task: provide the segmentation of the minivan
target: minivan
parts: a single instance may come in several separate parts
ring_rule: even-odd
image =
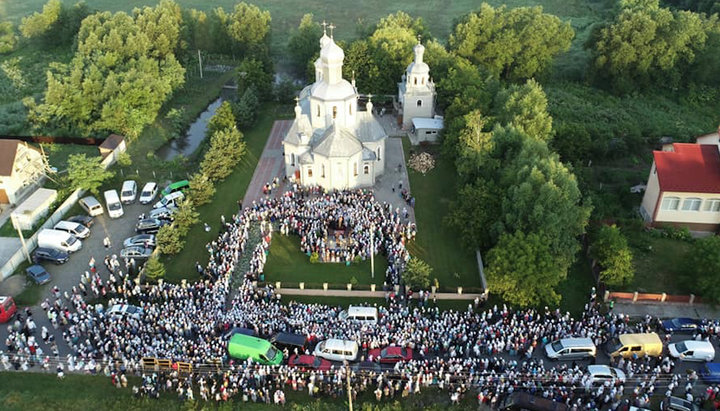
[[[136,200],[137,192],[137,183],[133,180],[125,180],[122,185],[120,197],[122,204],[128,204],[132,203]]]
[[[707,384],[716,384],[720,383],[720,363],[707,363],[702,369],[699,374],[703,381]]]
[[[232,335],[228,344],[228,353],[231,357],[242,360],[250,358],[255,362],[266,365],[277,365],[281,363],[283,359],[283,353],[266,340],[239,333]]]
[[[64,231],[49,229],[43,229],[38,234],[37,241],[38,239],[38,247],[42,247],[51,248],[70,253],[79,250],[82,245],[81,241],[71,234]]]
[[[103,207],[95,197],[91,196],[87,196],[79,200],[79,205],[92,217],[100,215],[104,213]]]
[[[563,339],[557,340],[545,346],[547,357],[553,360],[572,360],[585,359],[595,357],[596,353],[596,347],[590,338],[565,338]]]
[[[671,356],[685,361],[700,361],[709,362],[715,359],[715,351],[713,345],[708,341],[687,340],[668,345],[668,351]]]
[[[77,223],[63,220],[54,225],[54,229],[64,231],[69,233],[80,239],[87,238],[90,234],[90,230],[82,224]]]
[[[121,217],[124,213],[123,208],[117,193],[116,190],[109,190],[104,192],[104,196],[109,216],[112,218],[117,218]]]
[[[157,193],[157,184],[154,182],[149,182],[144,185],[138,201],[142,204],[147,204],[151,202],[155,197]]]
[[[182,180],[170,184],[164,189],[162,190],[161,194],[162,196],[166,196],[172,193],[180,191],[183,191],[189,187],[189,181],[187,180]]]
[[[178,191],[165,196],[152,207],[156,209],[163,207],[167,207],[171,206],[178,207],[180,202],[184,199],[184,194],[180,191]]]
[[[339,314],[339,318],[342,320],[356,321],[361,323],[376,324],[378,320],[378,310],[376,307],[354,306],[349,306],[348,311],[343,311]]]
[[[640,357],[648,356],[657,357],[662,355],[663,346],[659,336],[655,333],[630,333],[626,334],[622,334],[606,344],[606,348],[607,354],[611,357],[621,356],[625,358]]]
[[[301,334],[285,333],[277,333],[269,340],[272,344],[280,349],[284,349],[286,348],[292,353],[296,347],[301,355],[303,353],[307,347],[307,340],[306,336]]]
[[[313,354],[319,357],[334,361],[353,361],[356,359],[358,352],[358,346],[357,342],[349,340],[332,339],[328,339],[317,344]]]

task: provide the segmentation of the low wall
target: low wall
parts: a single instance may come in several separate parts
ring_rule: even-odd
[[[606,291],[604,297],[605,302],[610,300],[646,304],[663,304],[667,303],[682,304],[687,304],[702,303],[702,299],[692,294],[690,295],[672,295],[664,293],[651,293],[629,292],[618,292]]]

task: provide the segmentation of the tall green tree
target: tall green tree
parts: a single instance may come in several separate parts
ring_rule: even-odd
[[[245,153],[245,144],[243,141],[242,133],[235,128],[217,131],[210,139],[210,147],[205,154],[200,166],[201,172],[213,181],[221,180],[228,176]]]
[[[165,225],[160,228],[157,234],[157,243],[159,251],[163,254],[168,255],[173,255],[179,253],[183,248],[185,244],[184,235],[173,227],[169,225]]]
[[[496,95],[497,121],[502,125],[514,127],[533,138],[544,141],[549,141],[552,136],[552,118],[547,110],[548,104],[547,98],[541,86],[534,79],[530,79],[526,83],[521,85],[513,84]]]
[[[309,13],[304,15],[301,19],[298,29],[291,34],[287,45],[287,49],[292,65],[293,69],[297,74],[304,75],[308,64],[313,56],[319,51],[319,40],[322,35],[322,29],[319,23],[313,21],[313,14]]]
[[[559,266],[550,249],[547,237],[537,233],[525,234],[518,231],[514,233],[504,233],[496,246],[491,249],[487,257],[488,267],[486,271],[490,292],[500,294],[504,300],[512,304],[523,307],[544,305],[555,306],[561,301],[561,296],[556,292],[556,288],[566,277],[566,270]]]
[[[75,189],[83,189],[89,191],[95,195],[99,195],[99,189],[105,181],[113,177],[115,173],[112,171],[104,169],[101,163],[101,157],[97,156],[92,157],[88,157],[84,154],[70,154],[67,161],[68,167],[68,172],[67,177],[71,186]]]
[[[211,136],[221,130],[231,129],[236,128],[236,120],[233,111],[232,104],[228,101],[224,101],[218,108],[215,113],[208,122],[206,134],[207,136]]]
[[[195,205],[192,201],[184,200],[179,205],[177,211],[173,214],[174,220],[172,225],[173,229],[179,232],[182,238],[186,235],[191,226],[199,222],[199,214],[196,210]]]
[[[0,54],[8,53],[14,50],[17,43],[17,37],[14,30],[12,22],[0,22]]]
[[[80,27],[82,20],[90,14],[90,9],[84,2],[80,2],[71,7],[66,5],[59,0],[49,0],[44,6],[42,12],[37,12],[29,16],[23,18],[19,27],[20,31],[24,38],[30,39],[36,41],[45,46],[52,47],[63,45],[68,45],[72,42]]]
[[[713,303],[720,303],[720,237],[715,235],[697,240],[686,255],[684,266],[687,272],[687,276],[691,285],[696,284],[695,288],[696,292]]]
[[[569,49],[574,33],[569,23],[563,23],[558,17],[543,13],[541,7],[524,7],[508,9],[504,6],[496,9],[484,2],[478,11],[470,13],[456,25],[449,39],[450,46],[459,56],[467,58],[474,63],[485,67],[495,74],[507,79],[525,79],[530,78],[544,71],[550,64],[555,56]]]
[[[619,228],[615,225],[603,225],[594,235],[593,242],[589,250],[591,257],[597,261],[601,268],[600,279],[610,286],[621,286],[630,283],[634,277],[633,256],[626,239]]]
[[[152,281],[156,282],[160,279],[164,278],[166,271],[165,267],[163,263],[159,261],[157,257],[153,256],[146,261],[144,268],[144,274],[146,278]]]
[[[412,289],[427,289],[430,284],[430,276],[432,272],[432,267],[422,260],[416,257],[411,257],[407,264],[402,276],[403,281],[406,286]]]
[[[210,202],[216,190],[211,180],[205,175],[201,173],[194,173],[189,180],[189,199],[197,206],[199,206]]]
[[[271,16],[269,12],[260,10],[257,6],[243,2],[235,5],[233,12],[228,15],[226,29],[231,42],[233,52],[241,56],[251,55],[261,49],[267,48],[267,43],[269,40]]]

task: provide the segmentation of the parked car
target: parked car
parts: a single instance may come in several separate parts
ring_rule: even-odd
[[[107,315],[115,317],[125,317],[129,316],[138,320],[140,319],[143,313],[143,308],[132,305],[126,304],[115,304],[107,311]]]
[[[87,238],[90,234],[90,230],[85,226],[79,223],[67,221],[63,220],[54,225],[54,229],[64,231],[73,235],[78,239],[82,239]]]
[[[383,370],[379,363],[367,361],[361,361],[363,362],[358,362],[351,365],[351,369],[356,373],[360,372],[371,373],[379,373]]]
[[[122,245],[126,248],[129,247],[138,246],[148,248],[152,248],[156,246],[156,239],[155,235],[151,234],[139,234],[125,239]]]
[[[711,362],[715,357],[715,351],[712,343],[705,341],[687,340],[668,345],[668,351],[671,356],[685,361],[700,361]]]
[[[26,273],[30,279],[34,281],[36,284],[40,285],[48,283],[51,279],[50,275],[42,266],[38,265],[32,265],[26,269]]]
[[[139,198],[139,202],[142,204],[147,204],[153,201],[157,194],[157,183],[153,182],[149,182],[144,185]]]
[[[137,195],[137,183],[133,180],[127,180],[123,182],[121,189],[120,197],[123,204],[127,204],[134,203],[136,199]]]
[[[51,248],[43,247],[37,247],[33,253],[32,259],[36,264],[42,261],[48,261],[57,264],[63,264],[69,260],[69,255],[67,252]]]
[[[617,368],[610,367],[606,365],[589,365],[587,368],[589,377],[593,384],[601,384],[607,381],[613,383],[616,381],[625,382],[625,373],[621,370]]]
[[[165,220],[147,218],[139,221],[136,225],[136,232],[140,234],[153,234],[157,233],[162,226],[166,224]]]
[[[162,190],[161,194],[163,197],[175,192],[180,191],[185,191],[188,187],[189,189],[189,181],[187,180],[182,180],[170,184],[164,189]]]
[[[182,191],[178,191],[165,196],[159,201],[154,204],[153,207],[155,209],[163,207],[170,207],[168,206],[178,207],[180,203],[184,200],[185,197]]]
[[[330,369],[332,365],[330,361],[315,356],[309,355],[291,355],[288,360],[288,365],[292,367],[296,367],[300,368],[304,370],[311,370],[326,371]]]
[[[698,329],[703,324],[700,320],[689,318],[675,318],[662,321],[662,328],[666,333],[673,332],[692,332]]]
[[[0,296],[0,323],[5,323],[11,320],[16,313],[17,309],[16,305],[12,297],[8,296]]]
[[[139,246],[131,246],[121,250],[120,255],[123,258],[146,259],[150,257],[153,251],[153,248],[147,248]]]
[[[96,216],[100,215],[104,213],[104,209],[100,203],[94,196],[88,196],[83,198],[78,201],[79,205],[91,216]]]
[[[78,251],[82,246],[82,242],[73,235],[67,232],[53,229],[42,229],[39,233],[37,238],[39,247],[58,249],[69,253]]]
[[[167,220],[173,221],[173,215],[177,210],[177,208],[173,206],[169,206],[167,207],[163,207],[151,210],[148,215],[148,218],[153,218]]]
[[[705,383],[709,385],[712,384],[720,384],[720,363],[715,362],[713,363],[708,363],[703,367],[699,373],[700,376]]]
[[[402,361],[408,361],[412,360],[413,352],[411,348],[399,347],[395,346],[391,346],[383,349],[376,349],[370,350],[368,355],[373,357],[376,362],[383,363],[396,363]]]
[[[675,397],[671,397],[662,401],[660,405],[660,410],[667,411],[667,410],[676,411],[699,411],[700,407],[690,401],[681,398]]]
[[[241,327],[234,327],[229,331],[225,333],[222,337],[223,340],[227,340],[231,339],[233,335],[238,334],[240,334],[253,337],[258,337],[258,335],[255,331],[254,329],[245,328]]]
[[[66,221],[78,223],[83,225],[86,227],[90,228],[93,224],[94,222],[93,217],[86,215],[75,215],[66,219]]]

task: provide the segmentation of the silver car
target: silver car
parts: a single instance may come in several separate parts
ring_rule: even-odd
[[[124,240],[123,246],[126,248],[136,246],[147,248],[154,248],[156,245],[156,239],[155,235],[151,234],[139,234],[128,238]]]
[[[147,248],[139,246],[131,246],[121,250],[120,254],[122,258],[146,259],[150,257],[153,251],[153,248]]]

